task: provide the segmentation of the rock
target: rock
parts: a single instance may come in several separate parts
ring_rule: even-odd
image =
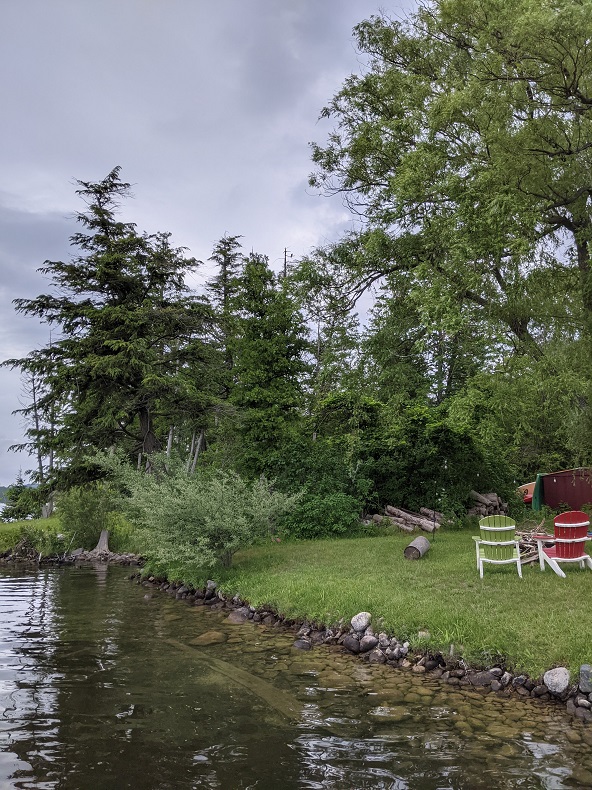
[[[361,653],[367,652],[374,649],[378,644],[378,639],[374,636],[370,635],[366,635],[362,637],[359,643],[359,649]]]
[[[311,650],[311,643],[307,639],[301,638],[294,641],[293,647],[300,650]]]
[[[215,644],[220,644],[226,642],[227,638],[227,635],[223,633],[215,631],[207,631],[189,642],[190,644],[198,646],[209,646]]]
[[[480,671],[482,672],[477,672],[469,676],[469,680],[473,686],[490,686],[495,678],[489,671]]]
[[[536,686],[532,689],[531,694],[534,697],[540,697],[547,693],[547,687],[543,684],[541,684]]]
[[[412,667],[412,672],[413,672],[417,674],[425,674],[426,670],[425,666],[417,664]]]
[[[579,681],[579,689],[582,693],[587,694],[592,693],[592,667],[588,664],[584,664],[580,666]]]
[[[491,690],[495,692],[499,691],[503,688],[499,680],[495,679],[491,681]]]
[[[575,701],[577,706],[589,709],[591,708],[591,704],[587,697],[582,695],[578,695]]]
[[[345,648],[351,652],[357,655],[360,651],[360,643],[358,639],[354,636],[348,634],[344,639],[342,643]]]
[[[367,612],[360,612],[351,619],[351,625],[354,631],[365,631],[370,624],[371,620],[371,614]]]
[[[249,620],[249,611],[247,607],[241,607],[230,612],[226,620],[226,622],[233,624],[241,624]]]
[[[263,619],[262,621],[264,625],[269,625],[267,626],[275,625],[277,621],[276,620],[275,616],[271,614],[267,614]]]
[[[522,696],[530,696],[530,693],[528,689],[523,685],[519,686],[518,685],[515,689],[518,694]]]
[[[380,649],[376,648],[371,651],[368,655],[368,659],[369,663],[376,664],[384,664],[386,661],[386,657]]]
[[[512,679],[512,675],[508,672],[504,672],[502,676],[500,678],[500,683],[503,688],[504,688],[510,683]]]
[[[562,696],[569,689],[570,681],[569,671],[564,667],[558,667],[547,671],[544,675],[543,682],[550,693],[556,696]]]
[[[437,660],[433,659],[427,659],[424,664],[426,671],[430,671],[434,670],[439,667],[439,663]]]
[[[520,675],[515,677],[514,677],[512,681],[512,687],[517,688],[524,685],[528,679],[526,675]]]
[[[585,722],[588,722],[592,721],[592,712],[585,708],[577,707],[575,711],[575,717]]]

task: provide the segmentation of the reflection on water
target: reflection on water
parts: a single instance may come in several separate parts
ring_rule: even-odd
[[[500,788],[592,788],[592,730],[535,701],[518,702],[470,691],[453,691],[442,684],[380,666],[371,667],[326,647],[304,654],[292,649],[292,636],[251,624],[230,625],[223,614],[204,607],[190,607],[130,583],[121,569],[101,567],[50,569],[37,572],[0,571],[0,788],[221,788],[315,788],[413,790]]]

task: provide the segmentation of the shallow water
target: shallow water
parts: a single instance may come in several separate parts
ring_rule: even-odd
[[[29,571],[0,570],[0,788],[229,788],[386,788],[396,790],[507,788],[592,788],[592,729],[567,718],[563,712],[535,701],[519,701],[451,689],[444,684],[385,667],[368,665],[327,646],[305,653],[292,649],[293,635],[251,624],[230,625],[224,613],[191,606],[129,582],[129,571],[103,566]]]

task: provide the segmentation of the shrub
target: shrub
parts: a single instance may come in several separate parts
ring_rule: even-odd
[[[230,566],[234,553],[273,533],[278,518],[293,507],[299,498],[299,494],[288,496],[275,490],[272,483],[263,478],[248,482],[235,473],[203,469],[192,475],[188,474],[182,465],[176,464],[170,459],[153,458],[153,474],[140,473],[113,456],[102,460],[104,467],[129,496],[121,501],[125,513],[138,528],[138,536],[145,555],[156,562],[193,561],[204,567],[220,562],[226,567]]]
[[[323,495],[306,494],[292,512],[282,520],[282,529],[289,535],[299,538],[312,538],[336,536],[355,531],[360,525],[360,503],[355,497],[342,493]]]
[[[102,529],[109,529],[111,515],[117,508],[117,498],[114,491],[108,484],[100,482],[71,488],[66,492],[60,494],[57,499],[57,510],[62,532],[71,540],[73,548],[93,549],[97,543]]]

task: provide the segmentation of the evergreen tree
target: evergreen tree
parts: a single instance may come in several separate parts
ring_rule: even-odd
[[[41,508],[36,490],[26,485],[22,476],[22,472],[20,470],[14,484],[8,487],[6,494],[6,504],[0,514],[0,520],[6,522],[22,520],[32,517],[39,517],[41,513]]]
[[[230,400],[238,412],[242,464],[250,475],[273,471],[274,465],[278,463],[281,448],[301,415],[303,396],[301,377],[307,368],[302,358],[307,345],[300,314],[284,288],[280,288],[265,256],[252,253],[246,260],[243,273],[239,280],[237,336],[233,344],[234,368],[234,384]]]
[[[134,224],[120,221],[115,217],[121,199],[129,194],[130,185],[121,181],[119,167],[98,183],[79,181],[78,193],[88,208],[76,216],[82,229],[70,238],[76,253],[70,261],[46,261],[40,271],[50,277],[55,293],[15,301],[17,311],[37,317],[60,330],[61,335],[48,346],[20,359],[4,362],[42,380],[44,393],[38,401],[38,409],[55,414],[53,426],[38,431],[38,439],[44,452],[54,451],[75,482],[81,482],[85,456],[91,451],[120,445],[133,457],[148,456],[161,447],[171,422],[188,409],[204,409],[208,402],[206,329],[210,313],[203,301],[189,294],[184,276],[198,265],[195,259],[185,257],[183,248],[172,248],[169,233],[138,234]]]

